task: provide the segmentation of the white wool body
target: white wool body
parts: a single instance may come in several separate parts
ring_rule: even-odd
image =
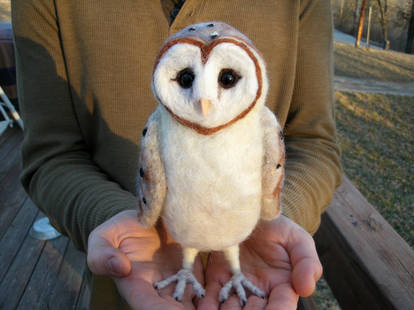
[[[164,165],[168,190],[163,209],[162,217],[167,229],[174,239],[184,247],[195,248],[202,251],[217,250],[222,250],[245,240],[253,230],[260,216],[262,193],[263,130],[260,125],[260,110],[264,107],[259,104],[243,118],[223,130],[211,135],[203,135],[190,128],[180,124],[161,106],[157,107],[161,115],[160,130],[160,143],[161,155]]]
[[[187,282],[192,285],[194,293],[201,299],[207,293],[192,272],[194,260],[199,251],[223,251],[230,264],[233,277],[220,289],[219,301],[223,303],[234,289],[244,307],[247,301],[245,289],[264,299],[265,293],[248,280],[241,270],[239,258],[239,244],[248,238],[260,218],[266,220],[275,219],[280,213],[280,202],[284,173],[284,145],[281,135],[281,128],[273,114],[264,105],[268,89],[265,62],[250,40],[234,28],[222,22],[208,22],[188,26],[168,39],[157,56],[153,73],[152,88],[159,105],[144,128],[140,161],[138,190],[139,218],[141,224],[152,227],[161,217],[169,233],[183,247],[183,268],[176,274],[154,284],[159,291],[173,282],[177,282],[173,297],[177,300],[182,300]]]

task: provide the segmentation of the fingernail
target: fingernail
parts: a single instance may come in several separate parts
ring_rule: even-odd
[[[119,269],[118,263],[116,258],[112,257],[114,258],[109,259],[107,263],[110,273],[115,276],[119,276],[121,275]]]

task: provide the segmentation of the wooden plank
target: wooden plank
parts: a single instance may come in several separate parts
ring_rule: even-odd
[[[90,301],[91,295],[88,284],[86,273],[85,272],[79,298],[76,306],[76,310],[88,310],[89,308]]]
[[[47,301],[48,309],[74,309],[80,296],[85,269],[86,259],[85,254],[75,249],[74,245],[70,241],[59,271],[58,280],[53,291]]]
[[[27,234],[25,239],[16,257],[5,276],[0,283],[0,309],[4,310],[15,309],[19,302],[21,297],[23,294],[27,284],[31,277],[33,270],[34,270],[44,246],[45,241],[37,240],[31,237]],[[40,218],[40,214],[39,216],[36,218]]]
[[[21,143],[23,139],[23,132],[18,128],[12,128],[2,135],[0,137],[0,159],[4,158],[3,156],[8,152],[12,151],[16,145]]]
[[[21,184],[20,185],[19,177],[21,172],[20,165],[19,161],[16,161],[12,168],[8,171],[7,176],[1,184],[0,182],[0,239],[6,233],[7,229],[14,219],[18,213],[27,197],[27,196]]]
[[[20,150],[20,146],[22,138],[21,130],[15,129],[9,131],[9,134],[0,146],[0,156],[2,165],[0,167],[0,240],[6,232],[8,228],[18,213],[27,197],[20,183],[21,165]]]
[[[298,303],[298,305],[297,310],[317,310],[317,307],[312,297],[310,297],[304,298],[300,297]]]
[[[67,247],[68,239],[64,237],[46,242],[31,238],[28,233],[35,219],[43,217],[31,201],[27,197],[20,183],[19,177],[21,172],[20,159],[20,147],[22,139],[21,131],[11,129],[0,138],[0,157],[1,161],[0,172],[0,297],[0,309],[31,309],[35,307],[41,309],[74,309],[79,303],[80,298],[84,301],[88,300],[88,290],[81,291],[81,285],[87,286],[83,283],[85,264],[85,256],[71,245]]]
[[[414,303],[414,251],[393,229],[389,224],[367,201],[348,179],[344,178],[343,183],[338,189],[332,202],[327,211],[323,216],[322,224],[315,237],[317,247],[324,269],[324,275],[343,310],[350,309],[409,309]]]
[[[30,200],[31,199],[26,199],[25,203],[16,217],[0,241],[0,283],[3,278],[16,257],[16,256],[36,217],[39,212]]]
[[[58,276],[59,268],[62,262],[65,251],[68,244],[68,239],[62,236],[61,237],[47,241],[32,275],[23,295],[18,305],[17,309],[32,309],[34,304],[39,309],[48,309],[47,305],[50,296],[53,291],[58,280]]]
[[[23,137],[21,132],[15,132],[11,131],[12,135],[6,138],[8,139],[4,141],[0,145],[0,163],[1,161],[0,170],[0,183],[2,183],[9,170],[18,162],[20,163],[21,144]]]
[[[3,154],[4,158],[0,158],[0,161],[2,164],[0,168],[0,180],[3,180],[8,171],[16,162],[17,160],[20,164],[20,157],[21,159],[20,153],[21,151],[20,142],[21,141],[17,140],[15,145],[14,146],[15,149],[11,150],[10,152],[6,153]]]
[[[0,158],[4,158],[2,156],[6,153],[10,151],[10,146],[8,145],[12,142],[10,141],[14,139],[17,137],[23,137],[22,131],[17,128],[12,128],[7,130],[1,135],[0,136]]]
[[[0,152],[3,158],[0,158],[0,162],[2,163],[0,167],[0,184],[4,182],[5,179],[7,174],[8,174],[12,167],[17,166],[19,170],[21,168],[20,151],[20,142],[18,142],[14,148],[14,149],[9,152],[4,152],[3,149],[0,149]]]

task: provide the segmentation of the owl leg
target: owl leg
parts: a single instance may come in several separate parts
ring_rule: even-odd
[[[231,289],[234,288],[236,292],[240,299],[241,305],[243,306],[247,303],[247,299],[244,287],[248,289],[253,293],[262,298],[266,297],[265,296],[264,292],[251,283],[245,276],[241,271],[239,257],[239,246],[235,245],[224,250],[224,253],[230,264],[233,274],[233,276],[230,281],[225,284],[220,291],[219,296],[219,301],[224,302],[229,296]]]
[[[201,298],[205,296],[205,290],[197,280],[192,272],[193,266],[198,250],[193,248],[183,248],[183,268],[176,274],[164,280],[158,282],[154,284],[154,287],[159,290],[167,286],[173,282],[177,282],[177,284],[173,296],[177,301],[181,300],[185,290],[186,284],[188,283],[192,284],[194,292],[197,296]]]

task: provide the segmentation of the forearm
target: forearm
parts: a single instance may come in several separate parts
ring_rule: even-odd
[[[61,231],[70,236],[78,248],[85,249],[89,232],[108,218],[122,210],[135,208],[135,200],[132,194],[124,190],[99,168],[92,159],[91,150],[84,140],[72,102],[73,93],[67,75],[67,66],[59,39],[59,29],[53,2],[48,0],[42,1],[16,0],[13,4],[13,28],[15,36],[19,100],[25,125],[23,149],[23,166],[22,183],[36,205],[50,217],[53,224]]]
[[[31,178],[22,177],[29,194],[37,206],[49,216],[52,222],[60,231],[69,236],[78,248],[86,250],[88,234],[96,227],[114,215],[127,209],[136,209],[136,199],[132,194],[120,188],[118,184],[110,181],[107,176],[103,173],[86,158],[78,153],[73,154],[66,154],[50,160],[37,169]]]
[[[286,136],[286,174],[285,185],[282,197],[283,213],[312,233],[318,228],[320,221],[320,216],[331,200],[335,189],[340,183],[341,173],[340,154],[336,139],[336,132],[332,89],[333,67],[332,20],[329,0],[310,0],[303,1],[301,9],[296,68],[296,75],[290,110],[284,132]]]
[[[339,158],[339,151],[335,143],[300,137],[286,138],[287,151],[286,172],[285,183],[282,196],[282,212],[287,216],[303,227],[312,234],[315,233],[320,223],[320,217],[327,207],[331,200],[336,187],[340,184],[341,174],[341,168]]]

